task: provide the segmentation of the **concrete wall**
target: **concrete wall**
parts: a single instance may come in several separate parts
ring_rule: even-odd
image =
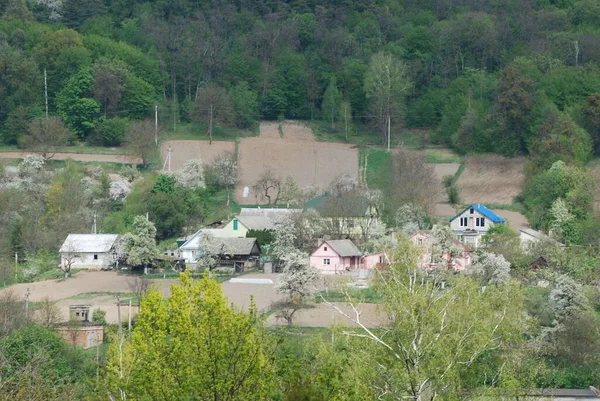
[[[63,267],[67,265],[69,257],[73,256],[73,262],[71,265],[71,269],[97,269],[97,270],[110,267],[114,262],[114,256],[110,253],[73,253],[69,254],[65,253],[61,253],[61,263]]]
[[[99,325],[100,326],[85,326],[79,327],[75,326],[71,327],[65,326],[61,326],[55,329],[58,334],[63,337],[68,344],[80,346],[84,348],[84,349],[97,346],[103,343],[104,327]]]

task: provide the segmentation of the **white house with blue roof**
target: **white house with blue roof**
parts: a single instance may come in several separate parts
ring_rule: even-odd
[[[470,244],[474,247],[478,247],[479,237],[485,234],[492,227],[496,224],[505,223],[505,220],[483,205],[479,204],[471,204],[450,220],[451,229],[456,233],[458,238],[461,242]]]

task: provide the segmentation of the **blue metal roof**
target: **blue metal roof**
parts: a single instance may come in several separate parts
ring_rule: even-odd
[[[481,204],[471,204],[451,219],[449,220],[452,221],[462,215],[468,209],[472,208],[476,210],[490,220],[495,223],[504,223],[505,219],[502,218],[483,205]]]

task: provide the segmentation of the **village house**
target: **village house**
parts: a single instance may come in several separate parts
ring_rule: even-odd
[[[309,263],[324,274],[339,274],[356,269],[361,267],[362,253],[351,240],[346,239],[344,240],[330,240],[322,241],[314,252],[310,256]]]
[[[296,214],[302,213],[300,209],[258,208],[242,208],[239,214],[234,217],[230,222],[223,227],[221,237],[237,237],[241,238],[246,237],[248,231],[253,230],[257,231],[266,230],[273,230],[279,222]]]
[[[211,247],[219,250],[219,266],[227,266],[234,267],[236,271],[240,271],[247,267],[251,267],[256,266],[261,252],[259,244],[255,238],[217,237],[213,237],[215,242]],[[205,251],[200,247],[199,236],[194,235],[180,247],[180,255],[185,261],[186,265],[191,265],[192,268],[197,267],[198,259]]]
[[[437,268],[442,264],[455,271],[462,271],[469,267],[473,261],[473,250],[465,243],[463,243],[456,239],[453,242],[457,249],[461,249],[459,253],[453,255],[446,251],[444,251],[440,258],[436,261],[433,257],[432,252],[432,243],[431,232],[428,230],[424,230],[416,233],[408,239],[423,251],[419,259],[418,266],[420,268],[426,270]]]
[[[116,262],[119,235],[115,234],[69,234],[62,245],[59,251],[62,268],[91,269],[103,269],[111,267]]]
[[[370,204],[367,198],[357,195],[352,195],[337,197],[326,193],[312,199],[306,203],[306,208],[316,210],[321,217],[321,221],[327,230],[327,234],[337,237],[359,239],[366,240],[369,234],[373,228],[381,224],[379,211],[376,206]]]
[[[483,205],[479,204],[471,204],[451,219],[450,224],[451,228],[457,235],[458,240],[474,248],[477,248],[481,237],[487,233],[495,224],[505,223],[504,219],[500,217]]]

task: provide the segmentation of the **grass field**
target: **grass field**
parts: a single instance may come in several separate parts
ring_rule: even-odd
[[[182,123],[177,125],[174,131],[172,125],[166,127],[158,139],[162,142],[170,140],[208,140],[208,128],[207,124],[201,123]],[[255,128],[245,130],[215,125],[213,127],[213,141],[234,141],[239,138],[246,137],[258,136],[258,123]]]

